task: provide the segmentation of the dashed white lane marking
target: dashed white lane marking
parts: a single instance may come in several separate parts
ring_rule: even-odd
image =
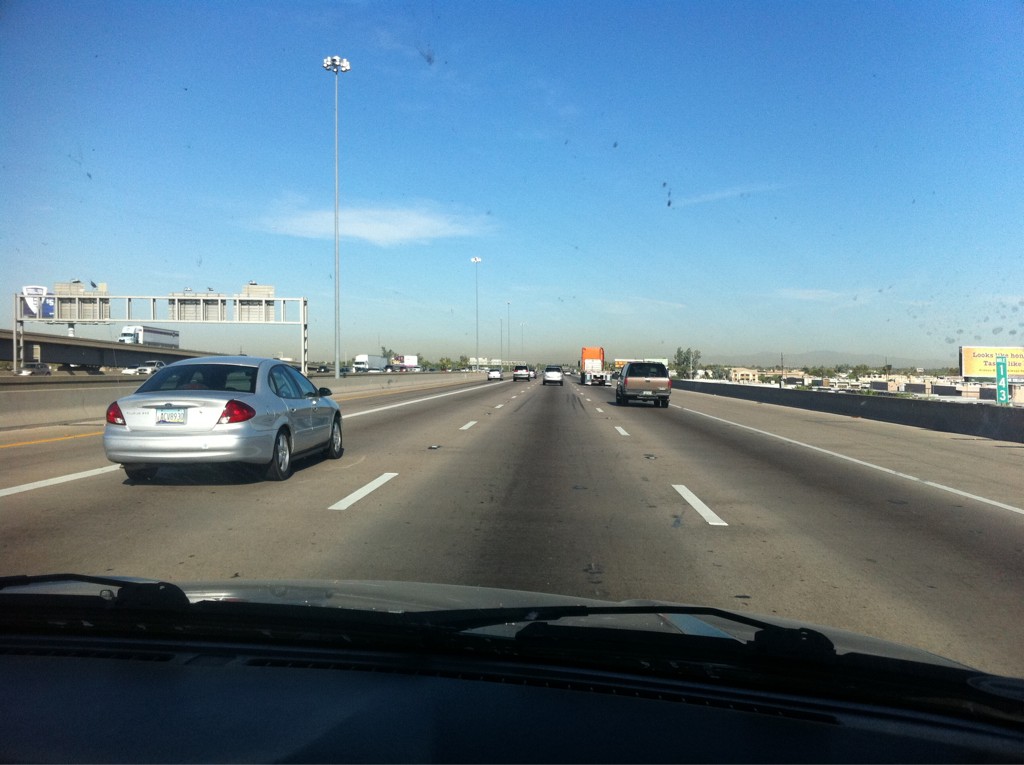
[[[328,508],[332,510],[343,510],[348,508],[374,491],[379,488],[398,475],[398,473],[384,473],[382,475]]]
[[[717,515],[701,500],[690,490],[684,485],[673,485],[673,487],[704,519],[709,525],[718,526],[728,526],[728,524]]]
[[[619,433],[620,435],[625,436],[629,436],[629,433],[619,426],[615,426],[615,428]]]
[[[478,421],[470,421],[464,425],[459,429],[463,431],[464,431],[468,430],[478,423]]]
[[[495,409],[498,409],[503,408],[504,404],[499,404],[495,406]]]
[[[934,482],[887,468],[773,433],[734,422],[690,409],[683,409],[685,411],[782,441],[865,467],[880,471],[887,474],[924,485],[1016,513],[1024,515],[1024,509],[973,494]]]
[[[596,406],[595,411],[599,413],[604,413],[604,410],[601,408]]]
[[[116,471],[121,469],[119,465],[112,465],[104,467],[52,478],[12,487],[7,488],[0,490],[0,497],[5,497],[23,492],[46,487]]]

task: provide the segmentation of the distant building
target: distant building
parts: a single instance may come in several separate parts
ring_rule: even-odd
[[[756,369],[737,367],[730,368],[729,377],[730,382],[739,383],[756,383],[760,381],[760,372]]]

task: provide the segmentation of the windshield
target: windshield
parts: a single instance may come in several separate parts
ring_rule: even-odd
[[[823,625],[914,646],[989,672],[1024,677],[1024,260],[1024,17],[1018,0],[923,2],[761,0],[596,2],[428,1],[362,3],[7,0],[0,11],[0,214],[7,363],[0,385],[0,575],[72,572],[170,581],[349,580],[480,586],[611,601],[664,600]],[[14,375],[17,369],[45,363],[53,374]]]

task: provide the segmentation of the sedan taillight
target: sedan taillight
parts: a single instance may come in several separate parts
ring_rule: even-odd
[[[125,420],[122,412],[117,402],[115,401],[107,408],[106,415],[106,422],[111,424],[120,425],[126,425]]]
[[[243,422],[253,418],[256,414],[255,409],[249,405],[243,402],[235,400],[231,400],[225,405],[217,424],[226,424]]]

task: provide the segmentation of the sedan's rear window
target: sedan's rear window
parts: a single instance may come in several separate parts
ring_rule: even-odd
[[[138,392],[147,392],[181,390],[207,390],[249,393],[255,392],[257,367],[222,364],[189,364],[189,365],[165,367],[156,373],[139,388]]]

